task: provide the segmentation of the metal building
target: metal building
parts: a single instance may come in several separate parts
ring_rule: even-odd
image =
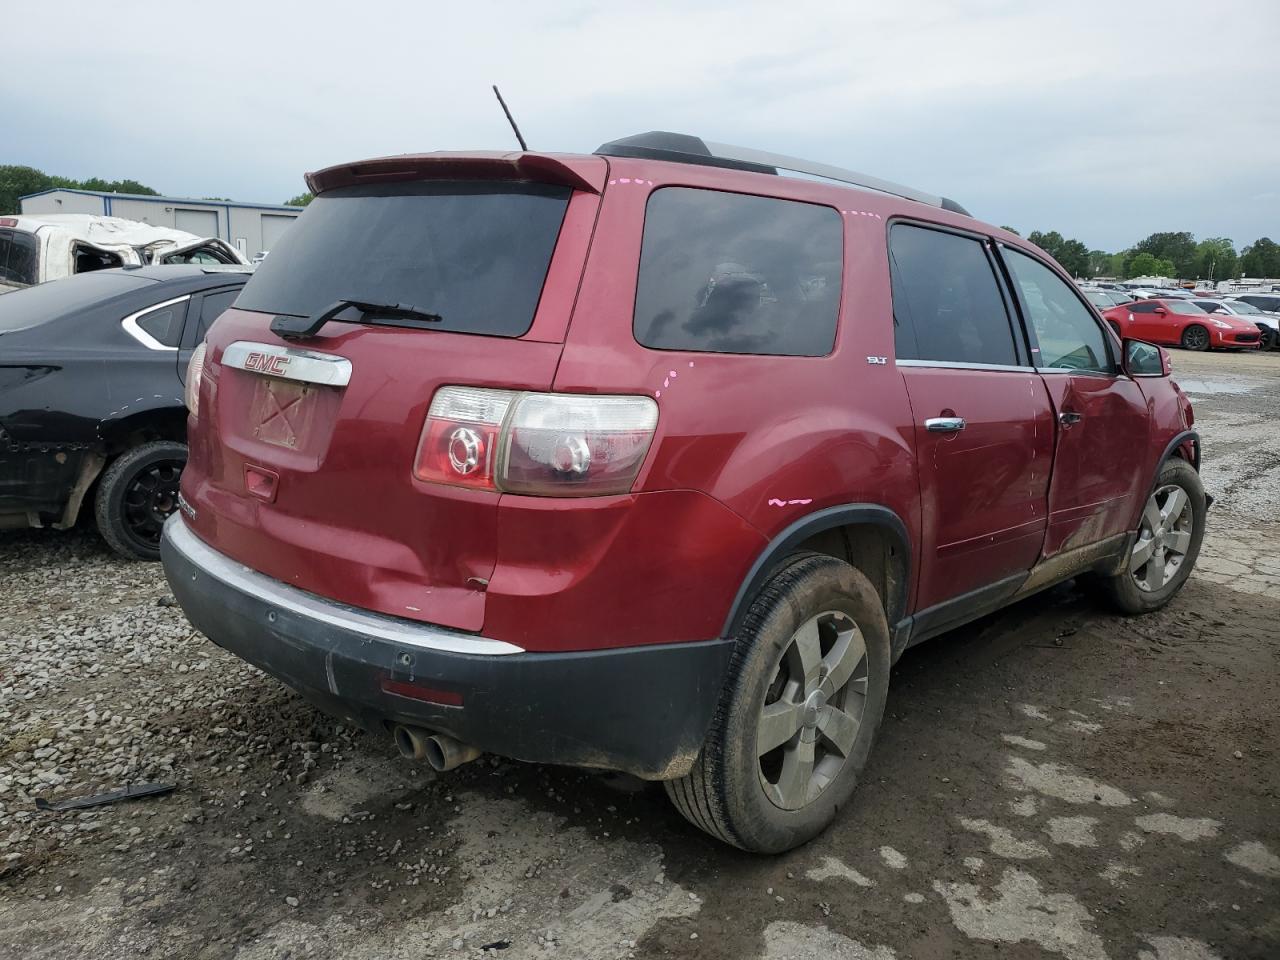
[[[52,214],[85,214],[113,216],[186,231],[201,237],[218,237],[234,245],[247,257],[269,250],[290,223],[303,211],[303,207],[112,193],[63,188],[55,188],[20,198],[21,212],[29,215]]]

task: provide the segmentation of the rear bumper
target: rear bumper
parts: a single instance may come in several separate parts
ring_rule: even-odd
[[[568,653],[529,653],[512,644],[416,622],[374,614],[320,598],[258,573],[208,547],[176,513],[166,524],[161,550],[165,572],[176,598],[192,623],[215,643],[279,679],[324,710],[385,737],[394,724],[411,724],[442,732],[489,752],[522,760],[621,770],[648,779],[665,779],[685,774],[699,750],[716,704],[733,643],[719,640]],[[388,691],[387,686],[400,690],[415,689],[462,705],[435,703]]]

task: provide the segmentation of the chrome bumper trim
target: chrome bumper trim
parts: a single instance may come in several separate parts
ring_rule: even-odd
[[[233,589],[250,595],[261,601],[333,628],[410,647],[477,656],[504,656],[526,652],[523,648],[506,642],[453,631],[443,627],[391,617],[351,607],[321,598],[258,572],[218,552],[199,539],[190,529],[179,513],[174,513],[165,524],[164,535],[170,546],[206,575]]]

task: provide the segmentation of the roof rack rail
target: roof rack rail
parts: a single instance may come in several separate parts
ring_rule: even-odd
[[[696,136],[662,131],[653,131],[608,142],[596,149],[595,155],[661,160],[720,167],[776,175],[782,170],[840,182],[923,203],[967,216],[972,216],[965,208],[949,198],[931,194],[876,177],[838,167],[739,146],[705,141]]]

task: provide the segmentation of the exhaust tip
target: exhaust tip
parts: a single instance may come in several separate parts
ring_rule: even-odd
[[[478,758],[482,754],[479,749],[442,734],[428,736],[425,747],[427,763],[437,772],[445,772]]]
[[[427,736],[421,731],[398,724],[393,730],[393,736],[394,742],[401,756],[409,759],[420,760],[426,759],[428,755]]]

